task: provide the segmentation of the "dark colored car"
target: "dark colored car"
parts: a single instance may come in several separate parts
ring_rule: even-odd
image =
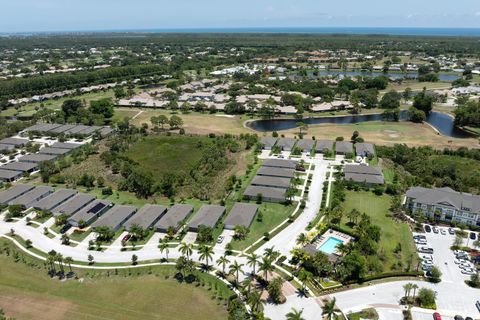
[[[464,320],[464,318],[462,316],[458,315],[457,314],[454,318],[454,320]]]
[[[448,228],[448,231],[450,235],[454,235],[455,234],[455,230],[452,228]]]
[[[425,225],[424,229],[425,229],[426,232],[430,233],[431,231],[431,227],[429,225]]]
[[[466,317],[465,320],[472,320],[474,319],[470,317]]]
[[[471,240],[475,240],[476,238],[476,234],[473,232],[470,233],[470,238]]]
[[[130,236],[132,235],[128,234],[124,236],[122,240],[122,242],[126,242],[132,237]]]
[[[63,234],[67,232],[71,227],[71,225],[67,224],[60,230],[61,235],[62,234]]]
[[[442,320],[441,315],[437,312],[436,311],[433,315],[433,319],[436,320]]]

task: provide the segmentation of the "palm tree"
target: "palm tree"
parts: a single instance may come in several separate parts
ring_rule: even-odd
[[[239,272],[243,271],[242,270],[241,267],[242,269],[243,264],[239,264],[235,259],[234,263],[229,266],[229,268],[231,273],[235,273],[236,277],[236,283],[238,283],[239,276]]]
[[[414,299],[412,300],[415,300],[416,290],[419,288],[417,284],[412,284],[413,294],[412,298]]]
[[[201,260],[205,260],[205,264],[208,270],[209,262],[209,260],[211,260],[213,256],[213,247],[211,246],[201,245],[198,250],[199,254],[199,259]]]
[[[414,286],[410,283],[406,283],[408,284],[403,285],[403,289],[405,290],[405,296],[407,299],[407,301],[410,295],[410,291],[412,290],[412,286]]]
[[[248,259],[247,265],[252,267],[252,275],[255,275],[256,273],[256,266],[258,263],[259,256],[257,254],[253,253],[248,256],[247,257],[247,261]]]
[[[169,245],[167,241],[161,241],[159,245],[159,248],[161,253],[165,252],[166,254],[166,260],[168,260],[169,249]]]
[[[335,314],[335,312],[339,311],[335,306],[336,302],[336,298],[334,298],[330,301],[326,299],[323,300],[324,305],[322,308],[322,315],[327,317],[328,320],[332,320]]]
[[[50,255],[48,255],[47,258],[47,263],[49,266],[49,271],[54,275],[56,272],[55,264],[55,260],[54,256]]]
[[[263,256],[259,266],[259,270],[264,272],[264,277],[265,281],[268,281],[268,272],[272,272],[274,269],[273,263],[271,259]]]
[[[193,248],[192,244],[188,244],[184,242],[182,242],[180,246],[180,253],[181,251],[182,255],[186,255],[187,259],[189,260],[193,252]]]
[[[71,257],[66,257],[64,261],[67,265],[68,264],[70,272],[70,273],[74,273],[73,272],[71,265],[72,261],[73,263],[73,258]]]
[[[226,265],[230,263],[230,262],[226,256],[222,256],[216,261],[217,265],[222,266],[222,273],[225,274],[225,269]]]
[[[310,272],[303,268],[301,268],[298,274],[298,278],[302,283],[302,291],[305,292],[306,290],[306,286],[307,282],[311,280],[313,275]]]
[[[307,235],[304,233],[300,233],[297,238],[296,241],[298,245],[303,246],[304,246],[309,243]]]
[[[276,260],[276,258],[281,254],[277,251],[275,251],[273,246],[270,248],[266,248],[264,251],[264,257],[274,260]]]
[[[57,261],[60,267],[61,273],[62,274],[64,274],[63,256],[63,255],[59,253],[57,253],[55,257],[55,261]]]
[[[303,316],[302,318],[303,309],[299,311],[297,309],[293,308],[292,308],[290,312],[286,314],[286,319],[289,320],[304,320]]]
[[[248,297],[247,301],[251,308],[254,312],[258,311],[261,301],[261,296],[259,292],[255,290],[253,292],[252,291]]]

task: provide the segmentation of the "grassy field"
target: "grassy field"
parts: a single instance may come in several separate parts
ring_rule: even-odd
[[[83,281],[77,281],[71,280],[63,282],[49,278],[44,269],[37,270],[20,261],[14,264],[12,256],[0,255],[0,306],[5,312],[7,316],[19,319],[161,319],[219,319],[227,319],[227,314],[223,302],[213,299],[214,291],[219,295],[225,298],[231,293],[223,283],[216,282],[217,290],[208,291],[209,286],[202,287],[191,284],[181,284],[171,278],[174,273],[173,267],[159,267],[151,269],[151,275],[146,270],[140,275],[136,275],[137,271],[120,270],[118,275],[114,276],[113,270],[108,277],[106,273],[91,273],[83,276]],[[209,284],[216,280],[211,277],[202,273],[201,277]],[[44,263],[30,261],[27,257],[27,263],[40,265]]]
[[[362,192],[346,191],[345,212],[348,212],[355,208],[361,212],[370,216],[373,224],[378,225],[381,229],[381,239],[379,245],[379,252],[383,251],[386,258],[384,265],[384,272],[392,271],[396,262],[400,260],[404,268],[412,257],[416,257],[415,247],[413,241],[411,232],[407,224],[394,221],[391,217],[387,216],[389,212],[391,197],[386,195],[377,196],[370,192]],[[399,243],[402,249],[398,254],[394,253],[394,249]],[[346,224],[349,220],[343,217],[342,222],[342,227],[349,228]],[[411,266],[416,267],[415,258]]]
[[[160,178],[166,173],[188,173],[198,162],[201,158],[202,154],[202,149],[197,147],[199,143],[208,143],[209,139],[205,137],[165,136],[151,136],[142,139],[133,145],[125,154],[126,156],[139,164],[139,166],[152,173],[156,179]]]

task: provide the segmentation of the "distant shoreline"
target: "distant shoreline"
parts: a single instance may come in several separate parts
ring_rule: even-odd
[[[140,34],[151,33],[191,33],[248,34],[299,34],[330,35],[334,34],[341,35],[368,35],[401,36],[429,36],[448,37],[452,36],[473,37],[480,37],[480,28],[426,28],[404,27],[239,27],[237,28],[167,28],[145,29],[115,29],[93,30],[48,31],[8,33],[9,32],[0,32],[0,36],[27,36],[44,35],[81,34],[108,33],[136,33]]]

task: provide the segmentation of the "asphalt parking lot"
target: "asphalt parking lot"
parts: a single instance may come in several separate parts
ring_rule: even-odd
[[[456,235],[450,235],[448,232],[448,228],[440,227],[438,229],[443,229],[447,232],[444,234],[431,232],[422,234],[426,236],[427,245],[417,245],[417,247],[427,246],[434,249],[433,258],[433,264],[439,268],[442,273],[442,281],[450,283],[456,283],[460,282],[462,283],[471,277],[461,273],[461,269],[454,263],[455,259],[455,254],[450,248],[454,241]],[[419,253],[420,256],[424,254]]]

